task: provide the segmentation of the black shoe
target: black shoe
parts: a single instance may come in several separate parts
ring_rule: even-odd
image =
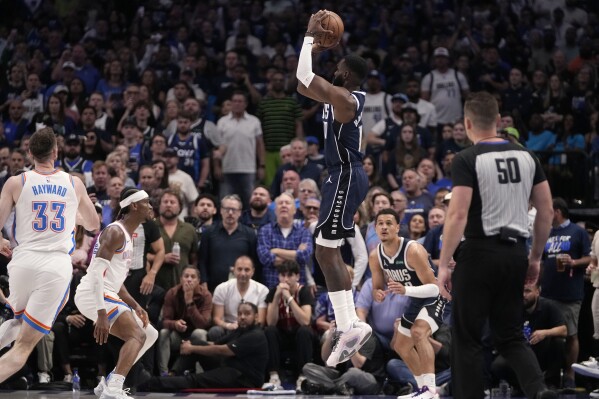
[[[548,389],[544,389],[542,390],[537,392],[536,399],[556,399],[558,398],[558,394],[554,391]]]
[[[301,384],[301,392],[308,395],[326,395],[334,393],[331,389],[327,389],[323,384],[319,384],[311,381],[309,379],[305,379]]]

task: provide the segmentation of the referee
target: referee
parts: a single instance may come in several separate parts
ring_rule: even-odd
[[[550,231],[553,212],[550,189],[538,160],[533,154],[524,148],[496,136],[496,127],[500,119],[496,99],[485,91],[470,95],[464,106],[464,122],[468,137],[475,145],[458,153],[452,163],[453,191],[444,227],[443,247],[441,251],[438,278],[441,293],[449,299],[453,293],[452,355],[451,362],[454,397],[462,399],[480,399],[484,397],[483,362],[481,339],[484,323],[489,320],[493,339],[499,353],[506,358],[518,377],[520,385],[529,399],[557,399],[557,394],[545,386],[542,373],[533,352],[525,342],[522,331],[523,291],[525,280],[532,283],[538,279],[541,256]],[[527,255],[526,240],[528,236],[527,217],[529,199],[537,209],[531,252]],[[465,239],[456,255],[456,268],[451,276],[448,265],[463,235]]]

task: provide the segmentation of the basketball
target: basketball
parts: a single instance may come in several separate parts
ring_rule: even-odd
[[[339,15],[331,11],[327,11],[327,15],[323,18],[321,22],[323,29],[332,31],[332,33],[325,33],[319,38],[318,43],[326,49],[334,48],[340,41],[344,32],[344,25],[342,20]]]

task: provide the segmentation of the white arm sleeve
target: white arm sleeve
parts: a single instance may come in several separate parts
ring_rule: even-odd
[[[104,299],[104,281],[103,276],[106,269],[110,266],[110,262],[107,260],[96,256],[92,261],[89,266],[87,270],[87,275],[89,275],[92,280],[92,284],[94,291],[94,297],[96,304],[96,310],[106,310]]]
[[[300,53],[296,74],[297,79],[308,88],[315,75],[312,71],[312,45],[314,41],[314,37],[306,36],[303,43]]]
[[[411,297],[420,298],[424,298],[435,297],[439,295],[439,287],[435,284],[426,284],[419,286],[405,286],[405,295]]]

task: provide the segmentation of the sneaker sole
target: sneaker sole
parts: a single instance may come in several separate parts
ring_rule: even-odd
[[[572,364],[572,369],[578,374],[589,377],[599,378],[599,369],[592,369],[588,367],[582,365],[576,364]]]
[[[372,330],[368,331],[365,335],[355,347],[345,355],[341,357],[340,357],[338,361],[334,363],[329,363],[327,358],[327,360],[326,364],[330,367],[334,367],[339,364],[343,363],[347,361],[358,352],[361,347],[366,343],[371,336],[372,334]]]

